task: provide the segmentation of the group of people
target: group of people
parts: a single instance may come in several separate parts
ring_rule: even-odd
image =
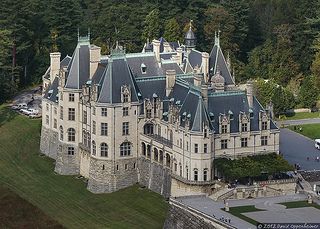
[[[314,158],[316,159],[315,160],[318,162],[320,162],[320,157],[318,156]],[[308,162],[310,159],[308,156],[307,158]]]
[[[304,179],[308,181],[309,182],[313,182],[320,181],[320,171],[302,171],[304,172],[300,172],[300,173]]]

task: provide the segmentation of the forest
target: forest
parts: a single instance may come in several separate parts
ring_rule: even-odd
[[[263,106],[272,101],[274,105],[275,113],[279,114],[294,107],[316,108],[319,96],[320,76],[320,1],[316,0],[164,0],[57,0],[1,0],[0,8],[0,103],[4,102],[24,88],[41,82],[41,78],[49,64],[49,53],[53,51],[60,51],[63,57],[67,54],[71,56],[77,41],[77,34],[79,29],[81,35],[86,35],[90,28],[91,42],[102,47],[102,53],[107,55],[117,40],[125,47],[127,52],[140,52],[147,39],[151,40],[162,36],[169,41],[179,40],[183,44],[183,38],[191,19],[197,40],[197,50],[210,52],[214,41],[214,35],[216,31],[220,31],[221,45],[225,55],[229,52],[237,83],[244,83],[248,80],[254,80],[256,85],[256,94]]]

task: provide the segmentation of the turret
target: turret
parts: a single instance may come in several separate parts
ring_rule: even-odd
[[[189,29],[185,35],[185,44],[187,48],[187,49],[191,49],[195,48],[196,39],[195,36],[194,32],[192,30],[192,20],[190,20]]]

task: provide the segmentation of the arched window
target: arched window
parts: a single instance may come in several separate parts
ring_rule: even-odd
[[[87,134],[85,130],[83,130],[83,143],[86,147],[87,145]]]
[[[194,180],[197,181],[198,181],[198,169],[194,169]]]
[[[95,157],[96,153],[96,144],[94,140],[92,142],[92,155],[94,155]]]
[[[148,135],[152,134],[151,135],[154,133],[154,125],[150,123],[148,123],[144,125],[144,134]]]
[[[147,145],[147,158],[151,159],[151,146],[149,145]]]
[[[108,157],[108,145],[105,143],[101,143],[100,147],[101,157]]]
[[[129,156],[131,153],[131,143],[129,142],[123,142],[120,146],[120,156]]]
[[[64,139],[63,135],[64,137],[63,128],[61,125],[59,129],[60,129],[60,140],[63,141],[63,137]]]
[[[146,156],[146,145],[143,141],[141,144],[142,155]]]
[[[181,163],[179,163],[180,171],[180,176],[182,176],[182,167]]]
[[[163,164],[163,151],[161,150],[159,151],[160,157],[159,156],[160,159],[160,163]]]
[[[69,128],[67,132],[68,132],[68,141],[71,142],[75,142],[75,129],[73,128]]]
[[[208,169],[204,169],[203,174],[203,180],[206,181],[207,181],[208,177]]]
[[[158,149],[156,148],[154,148],[154,160],[157,161],[158,161]]]
[[[171,163],[170,156],[167,152],[166,157],[166,166],[169,167],[170,167]]]

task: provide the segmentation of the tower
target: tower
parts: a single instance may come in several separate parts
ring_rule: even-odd
[[[185,35],[185,44],[187,48],[187,49],[191,49],[195,48],[195,44],[196,40],[194,32],[192,30],[192,20],[190,20],[189,27],[189,29]]]

